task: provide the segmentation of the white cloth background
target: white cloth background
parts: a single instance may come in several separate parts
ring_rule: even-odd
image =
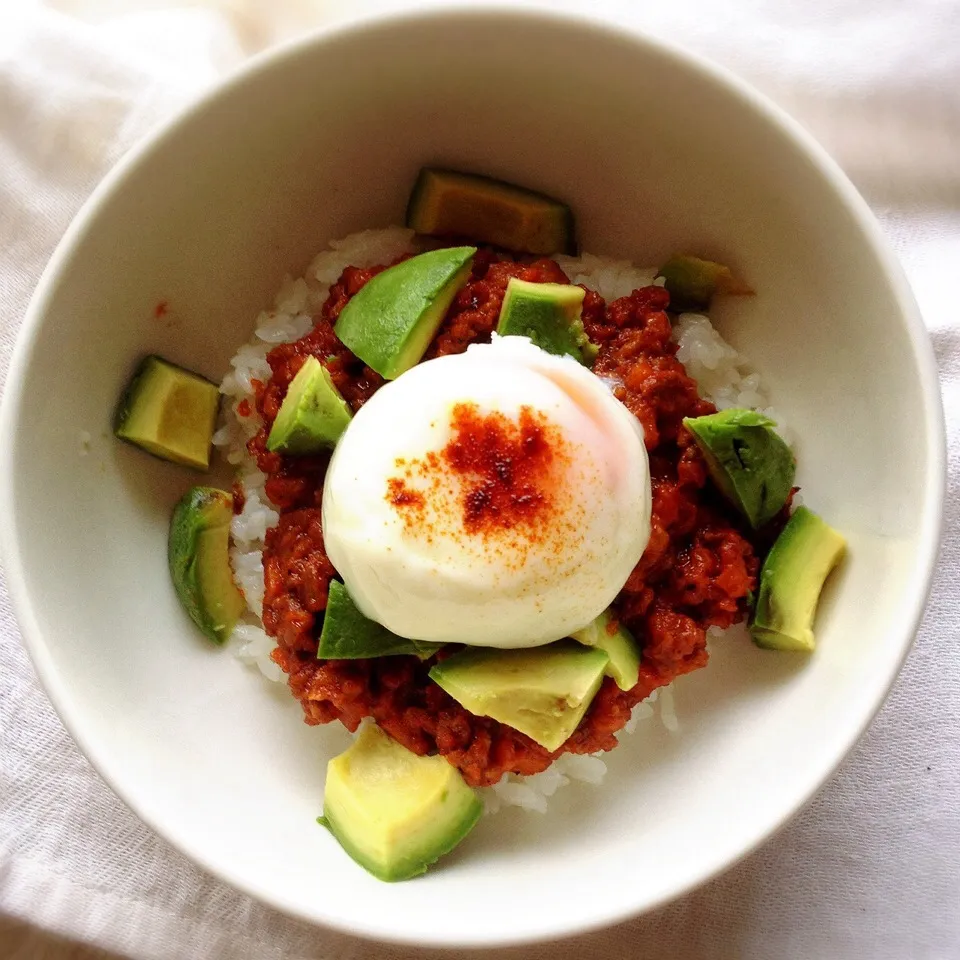
[[[603,9],[711,56],[757,84],[807,125],[839,161],[870,202],[906,267],[938,353],[950,437],[950,475],[943,555],[923,630],[889,701],[848,761],[810,806],[775,839],[722,877],[675,904],[627,925],[566,943],[504,951],[497,958],[775,958],[873,958],[941,960],[960,957],[960,442],[960,5],[954,0],[741,0],[733,5],[694,0],[600,2]],[[144,131],[250,53],[284,36],[359,9],[348,0],[211,0],[175,5],[161,0],[1,0],[0,5],[0,373],[5,374],[17,328],[40,272],[72,216],[103,173]],[[6,594],[0,590],[0,913],[137,958],[373,958],[377,960],[440,956],[435,952],[373,945],[290,921],[201,873],[135,819],[100,781],[66,734],[43,695],[21,646]]]

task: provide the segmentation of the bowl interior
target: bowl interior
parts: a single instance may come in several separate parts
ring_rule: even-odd
[[[778,116],[734,83],[646,40],[564,18],[501,12],[412,16],[337,32],[290,48],[231,82],[126,162],[88,206],[53,262],[28,318],[4,407],[4,535],[9,575],[25,637],[52,699],[76,738],[114,788],[158,831],[224,878],[299,916],[379,937],[437,943],[492,943],[565,933],[602,923],[659,903],[725,866],[768,834],[804,801],[844,754],[875,710],[902,660],[923,601],[938,527],[940,432],[930,356],[905,290],[851,189]],[[571,201],[585,250],[653,265],[678,248],[722,258],[743,273],[758,295],[723,306],[718,325],[764,375],[773,401],[795,434],[804,500],[849,537],[849,557],[831,583],[818,618],[819,648],[809,659],[761,652],[742,635],[713,645],[711,666],[675,684],[679,734],[649,722],[612,754],[604,787],[568,786],[546,817],[510,809],[488,818],[442,866],[414,883],[384,886],[355,867],[314,820],[321,810],[325,761],[348,741],[340,728],[307,728],[288,692],[200,639],[176,604],[165,566],[166,525],[173,502],[199,477],[118,443],[110,435],[111,410],[136,358],[151,350],[217,379],[286,273],[297,275],[328,239],[400,221],[416,170],[426,161],[473,169],[537,187]]]

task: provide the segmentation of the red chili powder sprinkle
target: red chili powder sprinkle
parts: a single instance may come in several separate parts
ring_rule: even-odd
[[[416,509],[422,509],[425,505],[425,499],[422,494],[409,488],[401,478],[389,478],[388,483],[388,500],[395,506],[399,508],[406,507],[412,507]]]
[[[528,406],[521,407],[517,420],[498,412],[482,414],[474,403],[457,403],[451,413],[452,438],[439,453],[430,452],[421,460],[396,460],[396,465],[404,475],[388,479],[386,500],[402,512],[407,529],[433,534],[438,523],[446,527],[454,520],[456,528],[473,535],[490,536],[498,532],[522,530],[528,542],[544,538],[555,506],[554,464],[557,458],[565,455],[559,430],[541,413]],[[458,503],[447,502],[451,486],[442,479],[457,476]],[[415,477],[421,482],[415,487],[405,482]],[[434,508],[428,512],[428,498]]]
[[[168,311],[168,300],[161,300],[155,305],[154,314],[155,319],[161,319]]]
[[[233,513],[238,516],[243,510],[245,503],[245,494],[243,485],[239,481],[235,481],[232,486],[233,502]]]
[[[475,403],[458,403],[452,410],[453,437],[441,453],[449,469],[463,478],[462,521],[467,532],[473,534],[532,524],[546,515],[551,508],[550,481],[554,447],[549,435],[550,427],[544,415],[528,406],[521,407],[518,421],[511,420],[502,413],[481,414]]]

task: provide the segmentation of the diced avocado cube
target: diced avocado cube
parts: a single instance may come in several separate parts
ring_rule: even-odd
[[[572,634],[573,639],[580,643],[606,652],[609,658],[605,671],[606,675],[612,677],[621,690],[628,690],[636,686],[639,679],[641,656],[640,650],[632,634],[617,620],[609,609],[602,613],[586,627]]]
[[[442,643],[430,642],[413,639],[410,641],[416,649],[416,655],[420,660],[425,661],[446,645]]]
[[[267,450],[293,455],[310,454],[334,446],[350,422],[352,414],[347,404],[335,386],[327,369],[314,357],[309,356],[291,381],[267,440]]]
[[[429,676],[468,711],[478,716],[487,716],[517,729],[550,751],[556,750],[571,736],[585,714],[602,682],[609,659],[605,651],[584,646],[572,640],[562,640],[545,646],[515,650],[481,648],[465,649],[446,658],[431,668]]]
[[[764,561],[753,617],[749,629],[756,645],[767,649],[811,652],[816,647],[813,626],[817,605],[827,576],[841,558],[846,546],[844,538],[806,507],[800,506],[795,510]]]
[[[689,255],[678,254],[673,256],[659,269],[658,276],[664,279],[664,286],[670,294],[672,309],[679,312],[705,310],[709,308],[715,293],[748,294],[753,292],[737,280],[729,268],[721,264]]]
[[[337,319],[334,332],[352,352],[385,379],[394,379],[420,361],[436,333],[455,295],[469,278],[475,247],[467,246],[434,250],[408,259],[375,275],[348,302]]]
[[[175,507],[170,522],[168,542],[168,564],[176,593],[187,614],[208,638],[219,644],[225,642],[246,606],[243,596],[234,581],[229,559],[229,532],[234,498],[228,493],[214,488],[198,486],[190,489]]]
[[[732,505],[741,512],[754,529],[758,529],[768,522],[782,509],[793,486],[796,468],[795,459],[789,447],[775,431],[776,423],[769,418],[752,410],[735,408],[696,418],[685,418],[683,422],[694,438],[705,459],[710,474],[719,489]]]
[[[329,586],[328,600],[318,645],[317,657],[323,659],[365,659],[382,656],[401,655],[413,655],[425,659],[432,655],[440,645],[402,638],[394,634],[378,623],[364,616],[356,606],[342,583],[333,579]]]
[[[549,353],[557,355],[570,355],[580,363],[589,364],[596,358],[597,349],[587,338],[581,319],[581,312],[585,291],[580,286],[551,283],[532,283],[512,277],[508,283],[500,311],[497,332],[503,336],[527,336],[534,344]]]
[[[577,246],[573,213],[566,204],[550,196],[489,177],[437,168],[424,168],[420,172],[408,202],[406,222],[416,232],[429,235],[462,237],[477,243],[488,244],[516,252],[543,255],[558,253],[576,254]]]
[[[203,470],[209,467],[211,442],[219,403],[219,387],[204,378],[155,355],[149,355],[141,361],[120,400],[114,417],[114,434],[120,439],[133,444],[162,459]]]
[[[323,822],[353,860],[380,880],[389,882],[402,881],[419,875],[462,841],[480,819],[484,808],[478,794],[465,784],[459,772],[441,756],[417,756],[372,724],[363,727],[352,746],[328,763],[325,786]]]

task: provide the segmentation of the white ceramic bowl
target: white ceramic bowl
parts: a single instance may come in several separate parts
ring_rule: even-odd
[[[863,201],[824,153],[789,119],[737,80],[695,58],[628,32],[547,13],[474,10],[402,16],[321,34],[259,60],[128,156],[97,191],[67,234],[40,284],[22,331],[3,404],[0,485],[6,570],[26,644],[49,695],[72,734],[106,780],[149,825],[210,871],[287,912],[357,933],[422,944],[493,944],[562,935],[609,923],[662,903],[730,865],[786,821],[831,773],[877,711],[906,653],[922,610],[937,547],[943,484],[942,421],[931,350],[906,284]],[[383,885],[353,865],[314,820],[320,811],[325,761],[347,741],[339,728],[308,728],[289,694],[198,637],[177,605],[166,569],[165,540],[170,506],[197,475],[152,459],[110,438],[110,413],[136,358],[151,350],[217,378],[286,273],[298,274],[327,241],[358,229],[398,222],[418,166],[439,161],[536,186],[572,201],[585,249],[655,264],[676,247],[692,247],[732,263],[759,291],[754,299],[728,303],[720,328],[759,367],[796,434],[804,498],[849,537],[850,555],[818,614],[819,648],[810,659],[760,652],[744,638],[715,646],[710,666],[676,684],[679,735],[651,723],[612,755],[603,787],[570,786],[544,817],[511,809],[486,820],[442,867],[412,883]],[[160,299],[170,304],[166,318],[153,316]]]

